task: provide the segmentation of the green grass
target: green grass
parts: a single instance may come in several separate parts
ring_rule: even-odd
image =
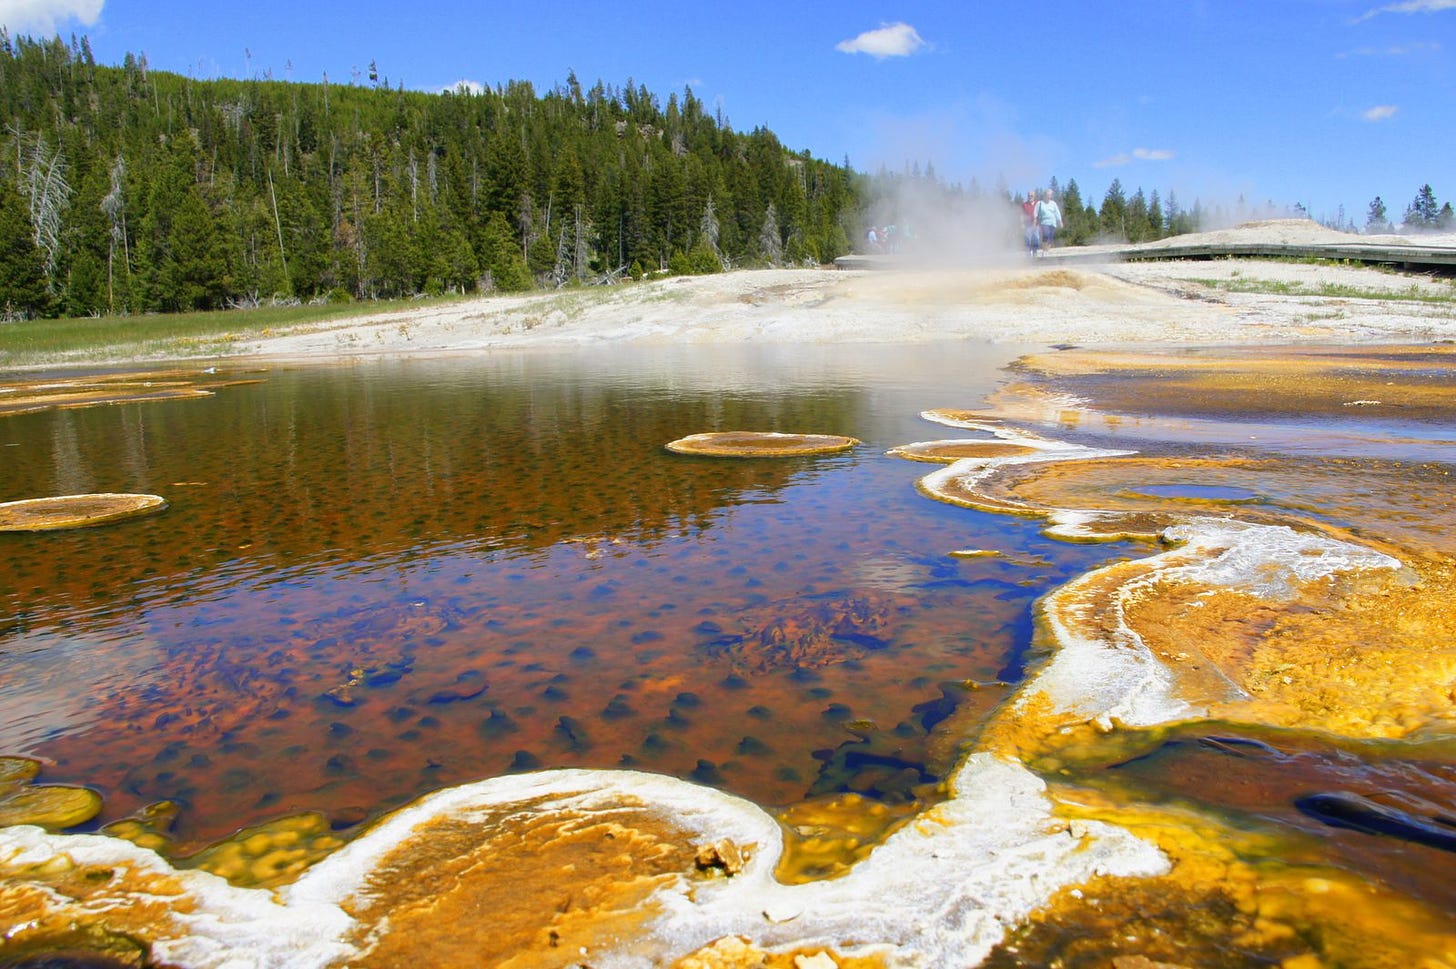
[[[1456,304],[1456,288],[1450,294],[1422,290],[1416,282],[1402,290],[1390,290],[1365,288],[1335,283],[1324,283],[1312,286],[1297,282],[1244,279],[1213,279],[1204,278],[1189,280],[1224,292],[1353,299],[1360,299],[1439,304]]]
[[[42,319],[0,323],[0,367],[24,367],[73,362],[95,362],[163,357],[175,358],[207,357],[225,354],[233,345],[279,334],[298,327],[308,327],[362,315],[440,304],[460,297],[443,297],[426,301],[413,300],[268,307],[255,309],[93,318]]]

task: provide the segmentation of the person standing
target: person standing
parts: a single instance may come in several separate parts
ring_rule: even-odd
[[[1062,214],[1051,190],[1047,189],[1044,193],[1042,200],[1036,203],[1034,213],[1034,219],[1040,230],[1040,243],[1043,250],[1052,248],[1056,232],[1063,226]]]
[[[1038,253],[1040,241],[1040,230],[1036,220],[1037,194],[1035,189],[1031,189],[1027,193],[1021,206],[1023,235],[1028,256],[1035,257]]]

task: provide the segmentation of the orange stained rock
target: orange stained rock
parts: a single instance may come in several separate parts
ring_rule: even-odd
[[[1180,578],[1180,551],[1174,550],[1156,559],[1113,563],[1048,596],[1044,608],[1062,635],[1078,642],[1101,641],[1109,651],[1147,651],[1171,677],[1170,694],[1190,707],[1183,716],[1203,716],[1239,722],[1331,731],[1358,738],[1398,738],[1453,725],[1453,685],[1456,681],[1456,623],[1449,606],[1456,591],[1452,563],[1417,562],[1418,583],[1411,584],[1404,573],[1374,572],[1356,577],[1327,578],[1295,585],[1290,595],[1270,596]],[[1058,702],[1043,749],[1065,745],[1063,727],[1088,720],[1098,712],[1074,701]]]
[[[1295,865],[1256,858],[1298,858],[1308,851],[1296,836],[1288,842],[1228,825],[1204,814],[1175,805],[1129,805],[1092,790],[1053,785],[1051,793],[1073,828],[1082,820],[1109,820],[1158,845],[1173,863],[1166,876],[1134,880],[1099,878],[1073,889],[1064,889],[1007,939],[982,966],[1000,969],[1030,965],[1112,965],[1114,958],[1132,953],[1175,965],[1263,964],[1293,966],[1347,966],[1356,969],[1434,968],[1456,964],[1456,935],[1446,915],[1346,871],[1313,864]]]
[[[716,869],[700,870],[690,837],[647,808],[625,805],[611,812],[584,813],[562,809],[534,813],[518,803],[487,817],[437,819],[419,827],[416,836],[387,854],[371,872],[365,888],[346,906],[361,923],[356,942],[366,950],[355,966],[443,965],[487,965],[504,969],[544,969],[591,962],[591,952],[603,947],[626,953],[659,913],[649,900],[655,889],[678,880],[723,877]]]
[[[848,450],[861,443],[856,438],[835,435],[745,431],[719,431],[692,435],[667,443],[666,448],[677,453],[723,457],[786,457],[832,453]]]
[[[191,909],[195,901],[172,876],[115,865],[79,864],[59,855],[36,867],[0,857],[0,924],[8,926],[0,950],[6,962],[31,954],[48,958],[58,951],[75,951],[108,956],[126,964],[145,965],[152,942],[184,936],[187,931],[173,916]],[[123,905],[117,901],[123,893],[127,900]]]
[[[1180,674],[1207,662],[1241,687],[1249,697],[1211,703],[1209,715],[1228,720],[1329,731],[1351,737],[1396,738],[1456,726],[1456,611],[1456,562],[1415,561],[1416,583],[1401,576],[1372,576],[1351,590],[1336,582],[1309,589],[1298,602],[1278,604],[1227,591],[1213,594],[1192,587],[1174,588],[1131,605],[1126,616],[1148,645]]]
[[[1069,716],[1066,711],[1054,705],[1049,697],[1041,693],[1034,693],[1018,699],[1014,710],[987,723],[975,739],[976,748],[1020,761],[1039,771],[1058,769],[1069,752],[1080,750],[1093,751],[1098,758],[1105,758],[1108,732],[1097,727],[1090,718]]]

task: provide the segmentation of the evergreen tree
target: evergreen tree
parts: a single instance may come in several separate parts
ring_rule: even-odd
[[[416,248],[417,235],[412,229],[406,198],[398,198],[395,204],[365,218],[363,232],[367,255],[364,274],[360,280],[361,295],[388,298],[413,295],[422,291],[424,280],[424,261]]]
[[[1063,211],[1064,226],[1062,236],[1066,245],[1083,245],[1089,243],[1096,235],[1095,225],[1088,221],[1084,204],[1075,178],[1070,178],[1061,194],[1060,204]]]
[[[47,289],[43,253],[34,241],[34,234],[24,202],[10,184],[0,183],[0,317],[7,320],[47,315],[51,308],[51,299]]]
[[[1103,234],[1115,239],[1124,240],[1128,239],[1127,220],[1127,201],[1119,179],[1114,178],[1105,195],[1098,213],[1099,225]]]
[[[1404,222],[1408,228],[1419,229],[1434,229],[1438,222],[1440,211],[1436,198],[1429,184],[1425,184],[1421,188],[1405,213]]]
[[[105,289],[105,274],[102,266],[92,253],[82,249],[71,261],[64,291],[64,316],[81,317],[100,313],[107,305]]]
[[[483,265],[490,274],[494,287],[503,292],[518,292],[531,288],[531,276],[523,256],[513,237],[505,216],[499,212],[494,212],[486,227]]]
[[[167,310],[205,310],[221,308],[226,287],[226,265],[222,256],[215,219],[196,190],[185,193],[171,223],[167,238],[166,255],[162,271],[163,288],[162,307]]]
[[[1173,236],[1186,234],[1198,231],[1200,219],[1197,200],[1195,200],[1195,211],[1184,210],[1178,202],[1174,192],[1170,190],[1166,206],[1166,214],[1167,235]]]
[[[1153,236],[1147,200],[1140,187],[1128,203],[1125,218],[1127,240],[1134,243],[1146,241]]]

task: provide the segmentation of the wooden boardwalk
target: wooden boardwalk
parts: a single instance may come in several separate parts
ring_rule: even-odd
[[[1042,264],[1087,264],[1132,261],[1179,260],[1202,260],[1228,258],[1262,258],[1340,261],[1374,265],[1389,265],[1416,272],[1456,273],[1456,246],[1347,243],[1235,243],[1215,244],[1196,242],[1180,244],[1171,239],[1160,242],[1136,245],[1105,245],[1056,248],[1045,252],[1037,261]],[[841,269],[882,269],[909,268],[919,265],[913,257],[893,254],[853,254],[837,258],[834,265]]]

